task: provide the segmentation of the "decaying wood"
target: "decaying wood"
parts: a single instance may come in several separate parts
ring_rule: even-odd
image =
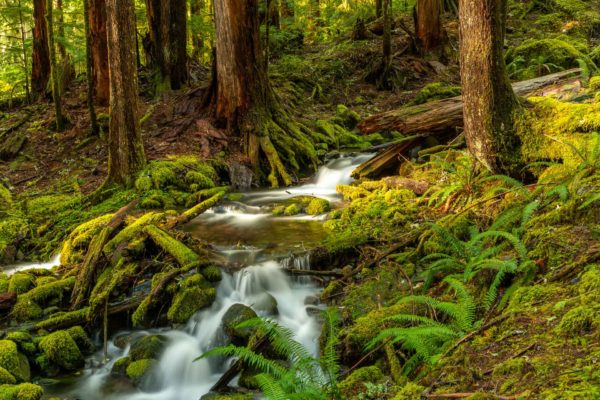
[[[10,311],[16,302],[17,300],[17,294],[15,293],[2,293],[4,294],[0,294],[0,313]]]
[[[27,114],[25,117],[18,121],[17,122],[6,129],[2,131],[0,131],[0,139],[1,139],[5,136],[18,129],[30,120],[32,114]]]
[[[102,251],[109,239],[113,231],[117,229],[124,221],[126,216],[137,206],[139,200],[135,200],[118,210],[101,232],[92,238],[84,261],[80,269],[71,297],[71,309],[75,310],[80,307],[88,296],[93,286],[94,280],[98,273],[98,268],[100,260],[102,256]]]
[[[283,271],[291,275],[300,276],[304,276],[337,277],[343,277],[344,275],[343,273],[334,271],[325,271],[309,270],[305,270],[288,268],[284,268]]]
[[[454,399],[467,398],[479,394],[474,392],[465,392],[461,393],[441,393],[427,394],[426,396],[427,398],[446,399]],[[523,397],[523,395],[504,396],[492,394],[489,395],[495,399],[502,400],[515,400]]]
[[[385,130],[397,130],[406,135],[425,133],[431,134],[442,131],[446,131],[457,126],[462,126],[462,95],[414,106],[406,107],[374,115],[365,119],[359,123],[358,127],[363,134],[367,134]],[[513,91],[520,96],[529,95],[539,90],[550,86],[578,80],[581,75],[581,69],[577,68],[519,82],[513,84]]]
[[[463,126],[463,105],[462,96],[457,96],[420,105],[406,107],[374,115],[365,119],[359,123],[358,128],[364,134],[388,130],[395,130],[410,136],[401,142],[393,143],[387,149],[383,150],[376,156],[353,171],[353,176],[357,178],[364,177],[378,177],[396,167],[402,160],[407,151],[413,148],[423,141],[425,137],[450,133]],[[563,85],[569,82],[576,82],[581,76],[581,69],[577,68],[519,82],[513,84],[513,89],[516,95],[521,96],[536,94],[544,95],[546,92],[536,93],[550,86]]]
[[[183,225],[200,215],[210,208],[214,206],[224,197],[225,191],[221,191],[211,197],[210,198],[199,203],[195,206],[187,210],[174,219],[165,224],[164,229],[171,229],[177,226]]]

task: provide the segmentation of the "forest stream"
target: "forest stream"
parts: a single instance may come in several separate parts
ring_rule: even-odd
[[[337,158],[322,166],[310,183],[280,190],[244,192],[242,201],[222,204],[210,209],[183,228],[194,236],[211,242],[223,262],[231,268],[232,273],[224,273],[212,306],[195,314],[186,325],[177,329],[165,328],[146,330],[122,331],[113,336],[107,347],[107,361],[102,349],[86,360],[86,367],[82,373],[57,381],[46,389],[48,393],[70,399],[169,400],[197,400],[210,389],[230,366],[231,361],[220,358],[194,360],[209,349],[227,343],[222,328],[222,318],[234,304],[243,304],[254,309],[259,316],[268,317],[295,333],[295,339],[315,356],[319,354],[318,341],[320,330],[319,314],[323,308],[318,299],[319,288],[309,277],[290,277],[281,268],[310,269],[310,250],[324,238],[323,219],[318,216],[273,216],[263,205],[284,202],[296,196],[308,195],[327,199],[334,204],[341,201],[341,196],[336,193],[336,185],[350,183],[352,170],[372,157],[371,153]],[[128,356],[131,342],[147,335],[160,335],[168,339],[164,352],[153,372],[147,375],[139,390],[110,374],[117,360]],[[59,264],[59,255],[46,263],[23,264],[4,268],[8,274],[33,268],[51,268]],[[100,332],[97,336],[98,348],[102,348]]]

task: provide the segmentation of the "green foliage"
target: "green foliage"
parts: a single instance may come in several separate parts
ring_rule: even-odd
[[[216,356],[235,357],[241,360],[249,367],[262,372],[255,377],[261,390],[268,399],[276,400],[305,399],[316,399],[323,400],[332,398],[341,399],[337,384],[337,379],[339,371],[335,349],[337,339],[337,335],[330,335],[322,350],[323,355],[319,358],[315,358],[299,343],[293,339],[294,333],[268,319],[255,318],[241,323],[237,328],[258,330],[260,334],[268,339],[276,353],[283,355],[288,359],[290,365],[283,365],[254,352],[248,348],[231,345],[215,348],[203,354],[200,358],[204,358]],[[331,313],[326,313],[326,324],[337,325],[336,317]]]

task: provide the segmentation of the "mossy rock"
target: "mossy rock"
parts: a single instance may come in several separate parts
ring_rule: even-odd
[[[320,215],[328,212],[330,208],[330,204],[327,200],[319,198],[313,198],[310,202],[306,207],[306,213],[310,215]]]
[[[426,388],[417,384],[412,382],[409,382],[403,386],[396,394],[391,400],[410,400],[421,399],[425,392]]]
[[[14,341],[17,345],[18,351],[28,356],[33,356],[37,351],[37,346],[33,342],[33,338],[28,332],[20,331],[10,332],[4,339]]]
[[[381,383],[385,381],[385,377],[381,371],[377,366],[369,366],[361,368],[355,370],[341,382],[340,381],[339,388],[340,392],[347,398],[354,398],[360,393],[366,390],[365,382],[377,384]]]
[[[131,363],[132,362],[130,357],[123,357],[116,360],[111,369],[111,374],[116,375],[126,376],[127,374],[126,372],[128,367]]]
[[[157,364],[157,361],[154,359],[139,359],[141,360],[134,361],[129,364],[126,369],[126,375],[137,385],[141,384],[143,380],[152,370]]]
[[[284,215],[289,216],[293,216],[302,213],[303,210],[301,205],[297,203],[293,203],[285,208],[284,213]]]
[[[66,330],[75,342],[82,353],[88,355],[93,353],[96,349],[94,344],[89,337],[85,331],[81,326],[74,326]]]
[[[222,319],[222,325],[225,332],[229,337],[233,343],[241,345],[246,343],[254,333],[254,330],[249,328],[237,328],[238,325],[246,321],[257,318],[257,315],[255,311],[249,307],[239,303],[237,303],[229,307]]]
[[[26,357],[19,353],[15,342],[8,340],[0,340],[0,366],[7,371],[19,382],[28,381],[30,377],[30,371],[28,362]]]
[[[8,288],[8,292],[20,294],[26,293],[28,291],[35,285],[35,278],[31,274],[19,272],[13,275],[10,279]]]
[[[564,315],[556,329],[559,334],[566,336],[575,336],[591,332],[596,329],[600,328],[600,311],[591,307],[585,306],[580,306],[570,310]]]
[[[39,345],[40,348],[50,361],[67,371],[73,371],[82,367],[84,363],[84,359],[82,354],[75,341],[68,332],[63,330],[54,332],[48,335],[42,339]]]
[[[18,385],[0,385],[0,399],[5,400],[40,400],[44,395],[44,390],[40,386],[29,383],[23,383]]]
[[[355,128],[361,119],[360,115],[356,112],[351,110],[346,106],[342,104],[338,104],[336,108],[336,117],[346,129],[351,129]]]
[[[266,313],[268,315],[278,315],[278,302],[274,296],[267,292],[263,292],[254,298],[253,306],[257,311]]]
[[[0,367],[0,384],[16,384],[16,379],[12,374],[2,367]]]
[[[211,305],[216,297],[216,291],[213,287],[209,288],[192,287],[183,289],[177,292],[173,300],[172,304],[167,313],[167,316],[170,321],[174,323],[185,323],[197,312],[202,309]]]
[[[221,281],[222,277],[222,273],[220,268],[218,266],[214,265],[210,265],[206,267],[205,267],[200,270],[200,272],[208,282],[217,282]]]
[[[141,338],[131,345],[131,349],[128,356],[131,357],[132,361],[136,361],[144,359],[158,359],[162,354],[167,344],[167,337],[160,335],[148,335]]]
[[[223,394],[214,393],[210,393],[202,396],[199,400],[253,400],[255,395],[243,393]]]

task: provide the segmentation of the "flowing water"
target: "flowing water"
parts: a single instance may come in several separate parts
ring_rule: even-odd
[[[312,183],[282,190],[257,191],[244,194],[243,202],[233,202],[213,208],[189,224],[185,229],[193,235],[210,241],[235,272],[225,273],[217,288],[217,297],[212,306],[194,315],[187,324],[179,329],[158,329],[147,331],[119,332],[108,345],[109,362],[104,363],[102,351],[88,359],[82,376],[73,377],[72,383],[63,381],[60,385],[47,387],[48,391],[70,399],[93,400],[107,399],[116,400],[199,400],[227,369],[232,360],[210,359],[194,360],[205,351],[226,343],[220,320],[231,305],[239,303],[252,307],[260,316],[269,316],[295,333],[295,338],[316,356],[318,352],[319,321],[312,309],[319,308],[306,304],[314,303],[320,289],[308,278],[291,278],[281,268],[310,269],[310,258],[306,251],[323,241],[322,217],[274,217],[268,211],[267,205],[288,200],[294,196],[307,195],[322,197],[334,202],[340,201],[335,189],[337,184],[351,182],[350,173],[359,164],[367,160],[369,155],[337,158],[320,168]],[[115,361],[129,353],[128,343],[140,336],[159,333],[169,339],[166,348],[151,376],[137,390],[122,379],[111,375],[110,371]],[[271,295],[277,301],[277,314],[273,315]]]

